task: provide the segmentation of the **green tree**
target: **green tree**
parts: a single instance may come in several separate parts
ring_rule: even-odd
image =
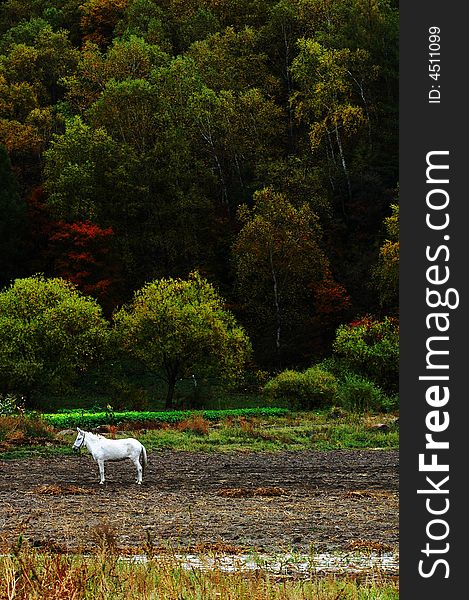
[[[379,293],[381,304],[389,307],[394,311],[398,311],[399,295],[399,205],[392,203],[391,208],[392,214],[384,220],[387,233],[387,238],[380,248],[379,253],[378,263],[373,271],[374,281]]]
[[[236,322],[232,314],[224,308],[224,302],[212,286],[197,273],[192,273],[188,280],[174,279],[162,279],[151,282],[135,293],[133,302],[116,313],[114,318],[115,330],[120,341],[129,354],[140,361],[153,373],[162,373],[167,385],[166,408],[172,408],[175,388],[178,378],[195,374],[217,373],[229,379],[238,376],[250,351],[250,342],[244,331]]]
[[[67,88],[66,99],[73,108],[83,112],[95,101],[101,96],[110,80],[121,82],[128,79],[144,79],[148,78],[153,68],[166,64],[169,60],[169,55],[162,51],[159,46],[148,43],[141,36],[129,35],[123,39],[117,37],[104,53],[97,44],[87,41],[81,51],[76,70],[69,76],[62,79]]]
[[[257,51],[257,36],[253,28],[247,27],[237,33],[231,26],[221,33],[217,32],[203,40],[195,42],[188,50],[186,54],[193,59],[204,81],[208,87],[217,91],[223,90],[244,91],[254,87],[261,88],[268,93],[278,89],[278,82],[269,72],[266,55]]]
[[[108,337],[108,325],[97,302],[80,294],[73,285],[60,278],[48,279],[39,275],[29,278],[15,280],[13,284],[0,293],[0,388],[3,393],[15,393],[24,395],[30,404],[40,393],[52,391],[63,391],[95,361],[101,357],[106,348]]]
[[[217,181],[217,199],[228,213],[234,213],[237,205],[250,198],[255,189],[254,184],[256,173],[259,163],[265,163],[278,155],[284,131],[281,109],[258,89],[254,88],[239,93],[223,90],[218,93],[204,86],[200,92],[193,94],[189,101],[189,117],[193,134],[197,143],[197,153]]]
[[[301,52],[293,61],[291,69],[294,79],[301,88],[293,97],[298,118],[310,123],[309,134],[312,151],[317,153],[321,148],[327,157],[326,166],[336,179],[340,171],[346,186],[346,193],[351,201],[352,189],[350,167],[347,146],[352,141],[356,142],[358,134],[366,130],[370,123],[365,93],[365,82],[373,77],[373,66],[369,64],[367,53],[363,50],[337,49],[329,50],[313,39],[300,39],[298,43]]]
[[[42,105],[54,103],[62,96],[63,89],[60,83],[61,78],[71,74],[76,67],[79,55],[78,50],[72,46],[67,31],[61,30],[55,33],[48,24],[36,33],[33,41],[28,44],[22,43],[11,44],[6,55],[0,57],[0,69],[9,83],[27,82],[33,86]]]
[[[296,209],[283,194],[276,193],[272,188],[267,188],[254,194],[254,206],[252,211],[245,206],[241,207],[238,214],[243,226],[233,247],[240,297],[249,319],[260,336],[264,336],[266,353],[272,355],[272,348],[278,365],[298,343],[298,336],[303,337],[309,333],[307,325],[314,315],[313,289],[328,273],[328,261],[321,247],[321,229],[317,217],[306,203]]]
[[[162,7],[157,3],[152,0],[134,0],[126,6],[122,19],[116,25],[115,32],[119,37],[127,38],[132,35],[143,37],[148,43],[157,45],[167,52],[171,52],[172,48],[171,39],[171,34],[167,15]]]
[[[112,197],[115,197],[118,186],[115,175],[116,171],[125,172],[126,168],[125,156],[115,141],[101,128],[92,129],[81,120],[80,116],[68,121],[65,134],[55,137],[49,149],[45,154],[45,167],[46,189],[50,194],[49,202],[56,215],[67,221],[93,221],[108,226],[103,220],[105,214],[112,215]],[[124,207],[120,206],[119,210],[125,212]]]

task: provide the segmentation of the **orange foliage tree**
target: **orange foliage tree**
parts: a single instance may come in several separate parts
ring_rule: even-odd
[[[103,228],[90,222],[80,222],[68,223],[60,221],[55,224],[55,231],[49,241],[49,251],[54,257],[54,268],[55,274],[72,282],[85,294],[95,297],[105,309],[109,310],[115,307],[114,291],[118,282],[118,266],[111,258],[111,243],[114,233],[111,227]]]
[[[128,0],[87,0],[80,8],[82,14],[80,23],[84,36],[84,40],[89,40],[94,42],[101,46],[106,45],[111,41],[114,29],[119,20],[121,19],[128,4]]]

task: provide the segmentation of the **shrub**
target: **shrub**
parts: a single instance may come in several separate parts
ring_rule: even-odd
[[[330,356],[326,358],[316,365],[323,370],[328,372],[332,374],[339,380],[343,379],[349,374],[353,373],[348,362],[344,359],[336,356]]]
[[[0,416],[19,414],[24,412],[24,399],[13,394],[8,394],[4,395],[0,394]]]
[[[180,431],[185,432],[189,432],[198,435],[204,435],[208,434],[209,430],[209,422],[202,415],[198,414],[193,414],[188,418],[179,422],[176,427]]]
[[[268,382],[264,388],[264,391],[271,400],[279,402],[284,401],[288,402],[292,407],[303,409],[310,409],[328,405],[333,403],[337,390],[337,380],[335,376],[316,365],[310,368],[303,373],[290,370],[284,371]]]
[[[53,429],[42,417],[35,413],[24,414],[23,412],[17,415],[8,415],[0,416],[0,442],[4,442],[8,445],[16,445],[24,443],[34,443],[34,439],[42,439],[46,438],[51,439],[54,437]]]
[[[306,403],[302,408],[313,408],[317,406],[327,406],[334,403],[338,384],[336,377],[331,373],[315,365],[305,371],[304,375],[306,382],[306,387],[308,391],[308,397]]]
[[[275,402],[286,402],[293,407],[296,403],[298,398],[303,395],[304,379],[301,373],[291,370],[285,370],[269,381],[266,384],[263,391],[270,401]]]
[[[378,411],[385,410],[385,405],[387,398],[383,391],[372,382],[356,374],[349,374],[344,377],[339,384],[337,397],[340,403],[344,408],[357,412]]]
[[[336,357],[344,361],[351,371],[359,374],[373,382],[389,393],[396,393],[398,388],[399,360],[399,327],[397,319],[386,317],[381,322],[368,316],[347,325],[340,326],[337,330],[333,348]]]

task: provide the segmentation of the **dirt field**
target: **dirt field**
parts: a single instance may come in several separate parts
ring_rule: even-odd
[[[135,468],[130,462],[106,463],[106,485],[100,486],[97,466],[88,453],[73,457],[14,461],[0,461],[0,539],[3,546],[13,543],[21,532],[36,546],[53,545],[73,551],[90,549],[102,533],[121,550],[140,549],[150,540],[150,545],[202,549],[251,550],[277,552],[295,549],[301,552],[339,550],[398,549],[398,453],[394,451],[346,451],[267,454],[194,454],[165,451],[151,453],[142,486],[135,485]]]

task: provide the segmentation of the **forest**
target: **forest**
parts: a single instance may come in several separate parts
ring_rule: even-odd
[[[198,359],[190,355],[186,370],[179,359],[189,343],[208,350],[228,344],[250,347],[248,370],[273,374],[293,369],[304,370],[334,354],[389,393],[397,391],[397,347],[380,349],[377,363],[358,351],[357,339],[373,348],[398,332],[398,53],[399,19],[397,0],[3,0],[0,5],[0,279],[1,393],[16,391],[10,374],[24,358],[15,354],[20,336],[12,333],[11,314],[20,294],[32,304],[37,285],[65,280],[73,291],[92,299],[108,323],[114,321],[133,360],[164,367],[169,387],[192,370]],[[213,309],[215,328],[240,326],[227,342],[222,336],[208,341],[201,324],[196,335],[188,329],[176,361],[148,356],[147,347],[135,348],[137,307],[145,315],[149,305],[142,305],[151,290],[162,303],[170,287],[189,305],[202,301]],[[30,361],[17,380],[36,379],[40,369]],[[55,333],[55,345],[39,342],[55,355],[68,345]],[[75,357],[59,368],[73,372],[83,357]],[[90,322],[98,318],[89,306],[85,312]],[[212,322],[212,312],[206,312],[203,323]],[[151,335],[162,335],[161,323]]]

